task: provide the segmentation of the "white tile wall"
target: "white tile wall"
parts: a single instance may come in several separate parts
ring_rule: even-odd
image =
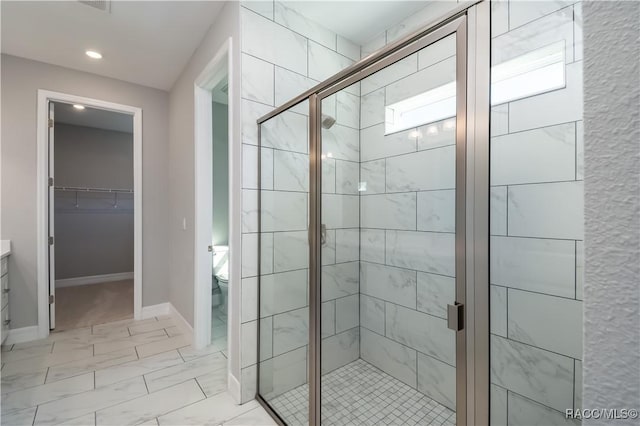
[[[243,99],[253,100],[265,104],[272,105],[274,102],[274,64],[261,60],[247,54],[242,54],[242,89],[241,94]]]
[[[301,14],[290,6],[289,2],[274,1],[274,21],[294,31],[331,49],[336,50],[336,41],[337,35],[331,31]]]
[[[241,12],[242,42],[242,51],[264,60],[302,74],[307,75],[307,42],[306,38],[253,12],[243,8]]]
[[[455,365],[455,334],[448,329],[446,320],[426,314],[391,303],[386,303],[386,326],[385,335],[389,338],[449,364]]]
[[[308,344],[309,334],[308,322],[309,318],[308,307],[279,314],[273,316],[273,352],[274,356],[285,353],[297,348],[303,347]]]
[[[574,122],[510,134],[493,138],[491,142],[491,185],[521,184],[525,183],[548,182],[574,180],[575,176],[575,159],[576,139]]]
[[[417,150],[416,137],[409,131],[405,131],[384,136],[384,124],[381,123],[370,127],[364,128],[360,131],[361,147],[361,161],[366,161],[388,157],[396,155],[409,153]],[[362,119],[364,120],[364,110]],[[363,103],[365,98],[363,97]]]
[[[412,308],[416,308],[416,295],[417,273],[414,271],[366,262],[361,262],[360,281],[360,293],[398,304],[404,306]]]
[[[273,268],[274,272],[281,272],[307,268],[309,259],[308,250],[308,231],[294,231],[292,232],[278,232],[273,234]]]
[[[553,295],[572,298],[575,293],[575,245],[574,241],[544,239],[502,237],[491,237],[490,279],[493,284]]]
[[[582,359],[582,334],[575,331],[581,329],[582,319],[582,302],[576,300],[527,292],[514,289],[508,289],[508,338],[515,340],[577,359]]]
[[[442,233],[401,231],[386,231],[386,260],[388,264],[420,271],[450,276],[455,276],[455,235]]]
[[[370,363],[396,378],[413,387],[417,387],[417,356],[416,351],[368,330],[365,328],[360,328],[360,357]]]
[[[407,212],[416,212],[416,193],[399,193],[395,194],[368,195],[360,197],[360,222],[362,227],[369,228],[389,229],[412,230],[416,230],[416,216]]]
[[[530,398],[563,412],[565,408],[573,406],[573,359],[497,336],[491,335],[491,381],[503,387]]]
[[[386,187],[388,192],[409,191],[417,191],[455,188],[455,146],[449,146],[395,157],[387,159],[387,172]]]
[[[576,240],[583,238],[584,232],[583,218],[584,202],[584,190],[582,181],[573,181],[571,182],[561,182],[542,185],[521,185],[509,187],[508,194],[508,223],[509,235],[531,237],[570,239]]]
[[[446,318],[447,315],[446,308],[448,304],[453,304],[455,300],[455,278],[440,275],[417,272],[417,310],[421,311],[440,318]]]
[[[456,369],[450,365],[418,352],[417,364],[418,376],[417,386],[418,390],[451,409],[456,411]]]
[[[417,197],[417,229],[424,231],[446,232],[455,233],[455,190],[435,190],[437,191],[418,192]]]
[[[492,425],[526,425],[534,424],[565,425],[580,423],[564,419],[564,410],[578,405],[581,372],[582,332],[583,213],[582,66],[581,6],[573,1],[511,1],[492,2],[492,66],[558,41],[565,41],[566,87],[491,108],[491,244],[490,263],[491,285],[492,379]]]
[[[564,412],[555,411],[530,399],[524,397],[513,392],[509,392],[508,399],[508,409],[505,411],[508,413],[507,424],[517,426],[525,426],[530,425],[531,419],[535,419],[535,421],[542,425],[578,426],[582,423],[578,420],[566,419]]]

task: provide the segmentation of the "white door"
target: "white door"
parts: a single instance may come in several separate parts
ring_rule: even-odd
[[[49,101],[48,126],[48,149],[49,171],[49,214],[48,218],[49,252],[49,285],[50,329],[55,329],[55,247],[54,230],[55,218],[54,214],[55,210],[54,165],[54,103]]]

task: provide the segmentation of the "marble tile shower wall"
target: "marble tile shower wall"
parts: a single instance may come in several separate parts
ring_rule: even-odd
[[[581,408],[582,338],[583,233],[582,52],[581,4],[570,1],[553,1],[537,2],[504,1],[492,3],[492,66],[563,39],[566,49],[565,56],[566,88],[492,107],[491,131],[491,300],[491,423],[497,425],[523,425],[534,424],[557,425],[574,424],[563,417],[566,408]]]
[[[262,281],[260,324],[261,350],[260,356],[263,393],[273,397],[305,383],[307,379],[308,305],[308,131],[308,103],[304,102],[263,124],[263,151],[258,153],[256,119],[361,58],[359,46],[296,13],[284,2],[248,1],[242,3],[241,17],[242,39],[242,134],[243,152],[242,237],[241,380],[243,401],[252,400],[256,392],[258,314],[257,309],[258,216],[257,205],[258,185],[257,168],[258,154],[262,161],[262,245],[260,249]],[[357,214],[351,216],[327,210],[328,244],[323,252],[326,265],[323,278],[326,283],[322,307],[324,318],[331,319],[323,324],[322,335],[327,356],[323,363],[327,370],[337,368],[358,358],[359,350],[357,306],[358,280],[357,231],[359,226]],[[359,116],[358,105],[359,87],[355,86],[346,93],[328,99],[323,105],[323,112],[336,118],[337,122],[325,136],[325,146],[335,156],[326,163],[326,204],[340,209],[357,203],[357,175],[359,152],[358,128]]]
[[[361,255],[360,315],[361,335],[361,358],[455,411],[455,333],[446,327],[446,304],[454,302],[455,280],[454,248],[455,236],[455,119],[449,119],[385,136],[385,106],[454,81],[456,73],[455,39],[452,35],[363,80],[361,84],[361,155],[360,172],[363,189],[360,193]]]

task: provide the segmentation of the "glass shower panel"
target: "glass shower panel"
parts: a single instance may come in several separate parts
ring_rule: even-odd
[[[251,241],[243,241],[243,245],[250,251],[259,246],[259,332],[258,393],[287,424],[304,424],[308,416],[308,393],[307,376],[308,370],[309,314],[308,295],[309,257],[308,230],[309,172],[308,101],[304,101],[262,123],[260,129],[260,230]],[[293,405],[298,411],[294,412],[289,408]]]
[[[321,416],[323,424],[409,424],[455,423],[456,393],[456,333],[446,327],[447,305],[455,301],[456,159],[456,34],[438,41],[323,99],[321,129],[321,231]]]
[[[490,233],[490,315],[491,423],[495,425],[556,425],[579,424],[577,420],[565,419],[565,409],[581,409],[583,240],[582,57],[581,3],[511,1],[492,2],[491,164]]]

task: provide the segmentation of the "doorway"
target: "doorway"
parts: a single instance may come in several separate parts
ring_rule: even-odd
[[[133,119],[132,115],[76,104],[50,101],[50,174],[52,179],[53,195],[50,201],[50,235],[53,239],[50,249],[52,296],[50,328],[61,331],[125,319],[134,319],[134,207],[133,174]]]
[[[212,271],[211,340],[212,344],[227,352],[227,334],[229,290],[229,160],[229,123],[228,75],[223,78],[212,90],[212,214],[212,224],[211,243],[213,250]]]
[[[141,109],[94,99],[39,89],[38,94],[38,288],[38,338],[45,338],[50,331],[83,327],[118,319],[132,318],[140,319],[142,312],[142,124]]]
[[[488,184],[489,50],[489,3],[481,2],[475,5],[464,5],[420,31],[376,53],[259,119],[259,160],[272,174],[259,184],[258,271],[258,401],[282,424],[319,424],[340,421],[357,424],[487,424],[489,399],[483,390],[488,386],[488,300],[488,270],[485,259],[488,246]]]

